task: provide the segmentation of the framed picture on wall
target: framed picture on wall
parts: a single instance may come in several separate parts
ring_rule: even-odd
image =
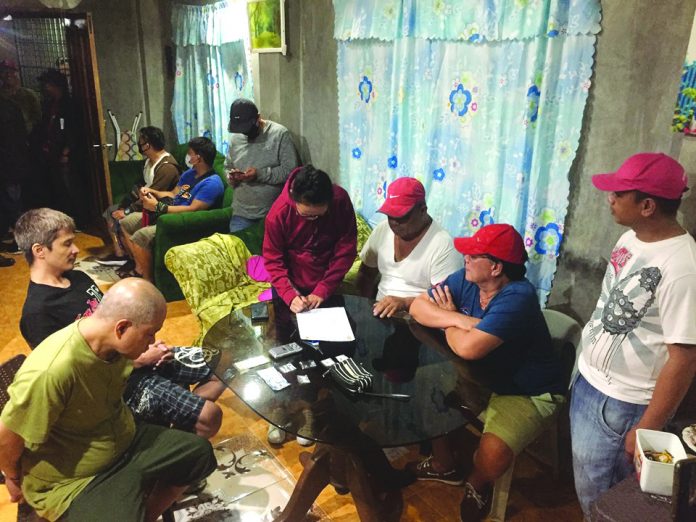
[[[279,52],[285,55],[287,51],[285,37],[285,0],[248,0],[247,7],[247,12],[251,46],[252,51],[262,53]]]

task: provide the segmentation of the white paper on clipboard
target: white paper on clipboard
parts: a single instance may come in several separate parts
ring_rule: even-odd
[[[298,328],[301,339],[306,340],[341,342],[353,341],[355,338],[344,307],[334,307],[332,308],[320,308],[300,313],[297,314]]]

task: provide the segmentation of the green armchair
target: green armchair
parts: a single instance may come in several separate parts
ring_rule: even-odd
[[[168,250],[174,246],[197,241],[216,233],[226,233],[229,229],[229,221],[231,217],[231,204],[234,190],[228,185],[224,172],[224,156],[218,152],[213,165],[226,187],[221,206],[207,210],[181,214],[163,215],[158,219],[156,235],[153,244],[153,272],[155,284],[168,301],[184,299],[178,282],[165,266],[164,257]],[[113,201],[118,202],[141,178],[144,161],[113,161],[109,163]],[[263,236],[263,222],[237,234],[245,242],[252,253],[260,253]],[[182,166],[188,146],[183,144],[177,146],[172,154]]]
[[[129,193],[134,184],[142,181],[142,176],[144,160],[136,161],[110,161],[109,165],[110,183],[113,203],[117,204]]]

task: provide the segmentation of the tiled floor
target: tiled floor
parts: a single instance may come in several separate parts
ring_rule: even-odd
[[[508,520],[519,522],[550,521],[579,522],[582,518],[572,487],[572,481],[566,471],[557,481],[547,469],[541,467],[523,454],[517,461],[507,515]],[[292,439],[279,448],[268,446],[266,442],[267,425],[228,390],[218,401],[224,412],[223,426],[213,442],[238,437],[255,437],[255,444],[260,444],[296,481],[302,470],[298,455],[305,450]],[[19,332],[18,324],[28,281],[28,267],[21,257],[15,255],[16,265],[10,268],[0,268],[0,287],[3,297],[0,301],[0,316],[5,318],[0,331],[0,360],[5,360],[18,353],[28,353],[28,349]],[[458,508],[462,495],[461,488],[434,483],[419,482],[403,489],[404,505],[401,521],[445,522],[458,520]],[[252,492],[253,486],[241,482],[239,487],[247,494],[238,500],[240,518],[232,519],[247,522],[262,520],[262,507],[278,505],[289,492],[290,482],[284,478]],[[198,335],[198,324],[184,301],[168,303],[168,317],[158,337],[173,345],[188,345]],[[330,520],[338,522],[353,522],[358,520],[350,495],[340,496],[329,486],[320,495],[315,503]],[[99,255],[103,246],[99,239],[79,233],[78,244],[86,255]],[[16,519],[16,506],[9,503],[4,492],[0,491],[0,522]],[[412,447],[393,455],[395,467],[403,466],[407,460],[418,458],[418,448]],[[477,439],[466,434],[461,442],[462,452],[468,462]],[[210,517],[208,521],[225,519]]]
[[[219,468],[208,478],[206,488],[197,495],[182,499],[178,504],[178,508],[174,513],[176,522],[190,522],[214,519],[221,522],[248,521],[271,522],[280,512],[291,496],[295,483],[294,478],[267,449],[261,441],[252,435],[240,435],[214,445]],[[329,519],[319,508],[312,511],[312,519],[317,521]]]

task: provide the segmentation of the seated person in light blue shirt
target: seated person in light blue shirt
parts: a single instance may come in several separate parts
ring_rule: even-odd
[[[165,213],[179,213],[199,211],[220,206],[225,188],[222,180],[212,167],[216,154],[216,149],[212,141],[204,137],[197,137],[190,140],[185,163],[192,167],[182,174],[176,187],[171,191],[159,191],[148,188],[142,188],[140,198],[148,218],[152,220]],[[120,223],[124,234],[124,241],[135,262],[135,273],[123,275],[139,276],[152,281],[152,259],[151,244],[155,237],[156,225],[151,222],[147,225],[143,224],[142,213],[134,212],[125,217]]]
[[[553,417],[564,400],[565,389],[559,356],[553,349],[549,332],[539,305],[535,289],[524,277],[527,256],[521,236],[510,225],[494,224],[481,228],[472,238],[456,238],[454,247],[465,256],[465,268],[450,275],[442,284],[416,298],[409,309],[411,314],[420,324],[445,330],[448,345],[456,355],[469,361],[489,378],[492,395],[487,408],[483,434],[474,457],[473,468],[466,479],[457,467],[447,436],[433,441],[433,456],[408,466],[418,480],[433,480],[455,485],[464,484],[464,497],[460,509],[461,520],[483,520],[490,507],[491,490],[494,482],[505,473],[517,454],[527,446]]]

